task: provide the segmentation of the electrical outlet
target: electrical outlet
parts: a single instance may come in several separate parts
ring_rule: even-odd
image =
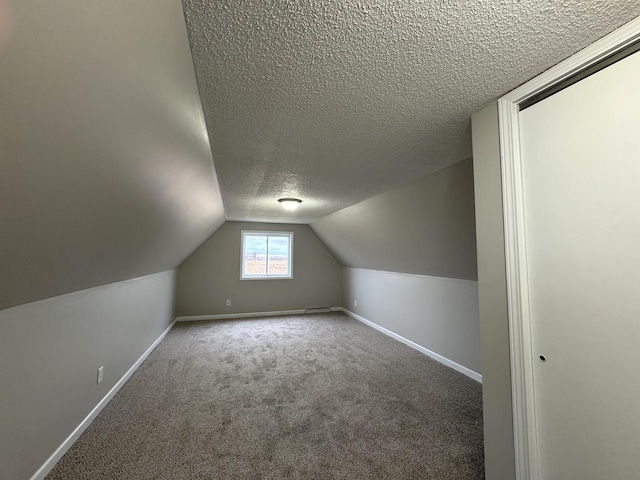
[[[358,305],[358,301],[356,300],[354,300],[354,307],[357,307]]]
[[[231,306],[231,299],[227,299],[226,302],[226,306],[229,307]]]
[[[97,375],[97,384],[101,383],[103,379],[103,366],[102,366],[98,368]]]

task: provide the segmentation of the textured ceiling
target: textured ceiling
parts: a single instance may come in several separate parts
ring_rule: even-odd
[[[307,0],[183,0],[194,63],[227,218],[237,220],[306,223],[471,156],[470,115],[503,94],[555,64],[640,14],[640,1],[589,0],[469,1],[464,0],[400,1],[351,0],[333,1]],[[304,204],[292,215],[281,210],[275,199],[285,196],[301,197]]]

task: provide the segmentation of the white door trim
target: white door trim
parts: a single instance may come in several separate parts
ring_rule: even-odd
[[[532,338],[530,321],[528,271],[526,250],[523,193],[522,161],[520,148],[519,105],[542,91],[563,81],[580,71],[614,54],[640,39],[640,16],[585,49],[502,97],[498,102],[499,126],[503,196],[503,205],[510,348],[516,472],[516,480],[539,480],[538,450],[536,428],[536,416],[534,390]]]

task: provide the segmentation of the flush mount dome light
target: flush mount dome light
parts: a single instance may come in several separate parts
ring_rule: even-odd
[[[280,198],[282,199],[278,199],[278,201],[285,210],[292,211],[296,209],[302,202],[302,200],[295,198]]]

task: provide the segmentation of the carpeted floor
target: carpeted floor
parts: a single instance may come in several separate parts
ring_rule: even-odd
[[[481,385],[341,313],[243,320],[178,323],[49,474],[48,479],[435,479],[484,479]]]

